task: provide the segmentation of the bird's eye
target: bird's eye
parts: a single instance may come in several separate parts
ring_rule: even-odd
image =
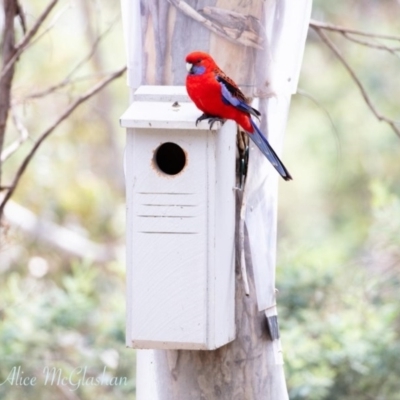
[[[199,63],[203,60],[200,59],[199,58],[196,62],[197,63]]]

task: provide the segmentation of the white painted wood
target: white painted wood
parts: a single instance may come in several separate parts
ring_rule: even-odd
[[[215,343],[215,347],[220,347],[235,338],[235,222],[235,198],[236,172],[235,168],[236,158],[236,124],[232,121],[227,121],[216,134],[215,160],[214,183],[210,182],[215,191],[214,211],[215,219],[213,236],[214,242],[209,243],[210,248],[215,246],[214,258],[209,259],[209,264],[214,266],[214,278],[211,283],[214,284],[213,291],[213,298],[209,298],[210,316],[213,308],[214,329],[210,330],[210,336],[213,332],[216,337],[210,338]]]
[[[156,101],[134,101],[134,102],[122,116],[120,121],[122,127],[141,128],[172,129],[183,129],[197,131],[194,122],[200,115],[199,111],[193,103],[185,102],[178,102],[178,105],[174,102]],[[203,130],[208,130],[208,125],[206,121],[202,121],[198,125],[198,129]]]
[[[159,100],[152,89],[139,90],[140,101],[135,101],[121,118],[121,124],[128,128],[126,158],[127,218],[127,264],[128,268],[127,285],[127,345],[137,348],[180,349],[215,349],[234,339],[234,273],[235,173],[236,129],[233,122],[227,123],[219,132],[209,130],[205,122],[196,129],[194,121],[200,114],[191,103],[181,101],[176,112],[171,101],[165,101],[177,88],[162,89]],[[168,175],[160,171],[153,157],[158,147],[166,142],[173,142],[183,149],[186,156],[186,164],[183,170],[175,175]],[[179,87],[177,92],[184,93]]]

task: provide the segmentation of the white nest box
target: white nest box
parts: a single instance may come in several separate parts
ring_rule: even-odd
[[[127,128],[126,168],[127,219],[127,346],[137,348],[184,349],[215,349],[233,340],[235,335],[234,314],[234,274],[235,189],[236,128],[234,122],[226,122],[220,130],[210,130],[207,122],[203,121],[196,127],[195,122],[201,113],[189,99],[184,87],[169,86],[142,86],[136,92],[131,105],[121,118],[121,125]]]

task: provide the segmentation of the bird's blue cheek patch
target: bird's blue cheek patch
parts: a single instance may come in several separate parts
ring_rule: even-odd
[[[196,66],[196,65],[192,67],[191,72],[192,75],[200,75],[204,74],[204,73],[206,69],[204,66]]]

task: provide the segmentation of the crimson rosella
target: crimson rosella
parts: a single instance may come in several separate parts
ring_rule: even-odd
[[[186,87],[189,96],[195,104],[203,113],[197,120],[195,124],[204,119],[208,119],[211,127],[216,120],[225,119],[232,119],[242,127],[260,150],[280,174],[284,180],[291,180],[292,178],[290,174],[268,142],[266,138],[253,120],[251,116],[258,118],[261,116],[260,112],[249,105],[248,100],[233,80],[226,75],[217,65],[211,56],[204,52],[195,51],[186,56],[186,62],[188,73],[186,80]]]

